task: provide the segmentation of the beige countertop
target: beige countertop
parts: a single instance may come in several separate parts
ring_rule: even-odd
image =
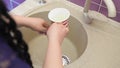
[[[70,10],[72,16],[79,20],[85,29],[87,33],[88,37],[88,44],[86,49],[82,56],[79,59],[64,68],[120,68],[120,37],[120,24],[112,20],[107,18],[103,15],[94,11],[90,11],[89,14],[93,19],[92,23],[91,24],[87,24],[84,22],[83,15],[83,11],[82,13],[83,8],[67,1],[56,1],[48,3],[43,6],[39,6],[36,2],[32,3],[25,1],[29,4],[24,4],[25,2],[20,6],[11,11],[11,13],[16,14],[27,16],[28,16],[35,13],[39,12],[48,11],[56,7],[64,7]],[[35,7],[29,7],[30,4],[37,4],[33,6]],[[34,67],[37,68],[39,68],[39,66]]]

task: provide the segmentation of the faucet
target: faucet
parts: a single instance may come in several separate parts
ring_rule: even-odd
[[[41,0],[39,1],[40,5],[43,5],[47,2],[45,0]]]
[[[91,23],[93,19],[89,16],[88,12],[91,4],[91,0],[86,0],[83,12],[84,12],[83,15],[84,18],[83,18],[85,22],[85,23],[90,24]]]
[[[112,0],[104,0],[105,3],[108,9],[108,16],[111,17],[115,17],[116,15],[116,10],[115,5]],[[91,0],[86,0],[86,2],[84,8],[84,12],[87,13],[88,13],[89,8],[91,3]]]
[[[105,3],[108,9],[108,16],[111,17],[116,17],[116,9],[115,5],[112,0],[104,0]]]
[[[108,16],[111,17],[115,17],[116,15],[116,10],[115,5],[112,0],[104,0],[105,3],[108,9]],[[90,23],[91,23],[93,19],[88,15],[90,14],[88,14],[91,3],[91,0],[86,0],[83,12],[84,12],[84,16],[85,22],[89,24]]]

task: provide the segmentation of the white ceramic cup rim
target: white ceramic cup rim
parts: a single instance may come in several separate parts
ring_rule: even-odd
[[[69,10],[66,9],[66,8],[56,8],[50,11],[50,12],[48,13],[48,18],[49,18],[49,20],[53,21],[53,22],[58,22],[59,23],[59,22],[62,22],[66,20],[70,17],[70,13]],[[63,16],[62,18],[57,20],[57,16]],[[63,18],[64,17],[64,18]]]

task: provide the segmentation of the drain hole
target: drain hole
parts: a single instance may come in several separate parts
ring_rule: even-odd
[[[62,57],[63,65],[65,66],[69,64],[70,62],[70,60],[68,56],[64,55]]]

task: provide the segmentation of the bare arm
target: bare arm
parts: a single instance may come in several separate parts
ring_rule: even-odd
[[[12,17],[15,21],[18,26],[24,26],[32,29],[39,32],[46,32],[49,26],[47,22],[45,22],[45,20],[40,18],[28,17],[21,16],[15,15],[11,15]]]
[[[62,57],[61,48],[61,44],[56,41],[49,41],[48,48],[45,61],[44,66],[43,68],[63,68],[62,61]]]
[[[47,33],[49,42],[48,44],[48,48],[46,56],[44,66],[43,64],[43,68],[63,68],[62,61],[62,60],[61,45],[63,40],[66,35],[68,31],[67,25],[69,24],[66,22],[62,24],[59,24],[53,23],[53,25],[49,28]]]

